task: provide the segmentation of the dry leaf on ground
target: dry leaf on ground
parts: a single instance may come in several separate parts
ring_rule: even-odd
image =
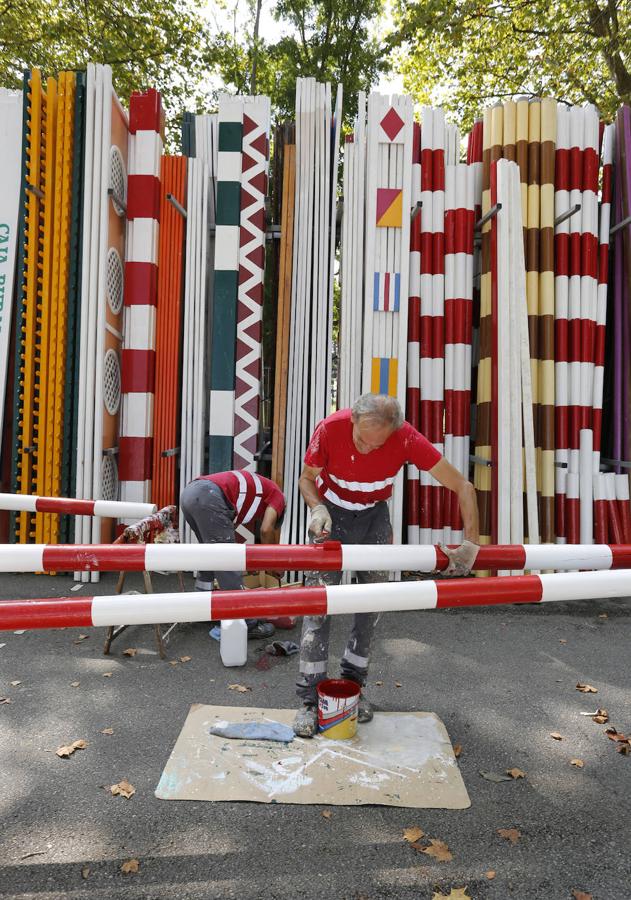
[[[607,710],[603,708],[599,708],[596,713],[592,717],[593,721],[599,724],[604,724],[609,721],[609,716]]]
[[[591,892],[589,893],[574,889],[572,892],[572,897],[576,900],[593,900]]]
[[[503,838],[510,841],[512,844],[516,844],[518,840],[521,836],[521,832],[517,829],[513,828],[507,829],[497,829],[497,833]]]
[[[419,826],[414,826],[407,828],[403,829],[403,839],[411,843],[417,841],[424,836],[424,832]]]
[[[113,734],[114,732],[113,728],[106,728],[101,731],[102,734],[109,735]]]
[[[396,681],[394,686],[398,688],[402,687],[402,683]]]
[[[113,672],[105,672],[107,673],[103,673],[102,677],[107,678],[109,678],[113,676]]]
[[[565,639],[559,639],[559,643],[562,644],[567,644],[567,640]]]
[[[179,661],[177,660],[173,660],[169,661],[169,663],[170,666],[175,667],[179,665]]]
[[[377,686],[381,686],[383,685],[383,681],[381,680],[379,680],[374,682],[374,684]]]
[[[462,745],[460,744],[455,744],[453,750],[454,748],[454,754],[456,758],[460,757],[462,753]]]
[[[440,840],[430,838],[430,846],[424,848],[421,852],[433,857],[438,861],[443,862],[451,861],[453,857],[446,843]]]
[[[480,775],[485,779],[493,783],[499,783],[513,780],[509,775],[499,773],[480,771]]]
[[[10,684],[12,686],[17,686],[21,684],[22,682],[19,680],[13,680],[15,681],[11,681]]]
[[[8,704],[12,703],[11,699],[7,697],[0,697],[0,705],[4,704]]]
[[[123,655],[130,657],[134,657],[137,653],[138,652],[136,648],[127,648],[123,651]]]
[[[136,792],[134,787],[127,780],[122,780],[122,781],[110,787],[111,794],[115,796],[119,795],[128,799],[132,797]]]
[[[231,684],[228,686],[229,690],[233,690],[238,692],[243,693],[251,691],[251,688],[240,684]]]
[[[579,768],[583,768],[584,766],[584,761],[580,759],[576,758],[578,759],[571,759],[570,762],[571,765]]]
[[[627,741],[626,743],[618,743],[616,746],[616,751],[624,755],[628,755],[631,754],[631,742]]]
[[[323,810],[320,815],[326,819],[331,819],[333,813],[329,810]]]
[[[471,900],[470,896],[467,892],[467,887],[462,888],[452,888],[449,894],[445,895],[441,892],[434,892],[432,895],[432,900]]]
[[[88,866],[84,866],[81,870],[81,875],[83,879],[87,879],[90,873],[90,869]]]
[[[608,614],[607,613],[603,613],[598,615],[598,618],[608,618]]]
[[[185,663],[191,660],[193,658],[190,656],[183,656],[179,658],[181,663]]]
[[[493,870],[488,870],[485,874],[487,878],[487,879],[491,880],[495,878],[496,874],[497,873]]]
[[[79,680],[78,681],[73,682],[69,685],[75,688],[79,686],[80,684]]]
[[[59,747],[56,751],[56,755],[63,759],[69,757],[78,749],[85,749],[88,745],[86,741],[81,739],[75,741],[70,745]]]
[[[575,689],[583,693],[596,693],[599,691],[591,685],[578,682]]]
[[[513,769],[506,770],[507,774],[514,779],[525,778],[527,774],[518,768],[511,768]]]
[[[617,731],[615,727],[611,726],[605,730],[605,733],[611,741],[619,741],[624,742],[629,739],[623,734]]]
[[[553,732],[549,734],[553,739],[559,741],[563,740],[563,738],[561,734],[557,732]]]
[[[125,874],[136,873],[139,871],[139,867],[140,863],[137,859],[132,859],[125,862],[121,865],[121,871]]]
[[[80,634],[73,642],[74,644],[78,644],[85,640],[89,638],[89,635],[85,634]]]

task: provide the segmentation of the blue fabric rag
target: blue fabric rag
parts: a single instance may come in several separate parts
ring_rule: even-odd
[[[215,641],[220,641],[221,637],[221,628],[218,624],[209,630],[209,634]]]
[[[243,739],[268,740],[282,742],[291,742],[295,736],[293,729],[289,726],[276,722],[248,722],[246,723],[228,723],[216,725],[209,729],[211,734],[230,739]]]

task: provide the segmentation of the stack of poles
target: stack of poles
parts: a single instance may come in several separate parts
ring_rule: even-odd
[[[289,347],[285,435],[287,439],[283,480],[287,506],[281,534],[282,541],[299,542],[306,540],[306,508],[299,494],[298,481],[305,449],[317,423],[329,414],[331,406],[331,377],[333,283],[332,276],[337,206],[337,167],[341,117],[341,87],[338,91],[335,117],[332,117],[330,84],[320,84],[311,78],[297,80],[296,109],[296,165],[291,306],[291,331]]]
[[[42,294],[42,241],[44,222],[47,96],[43,91],[40,71],[35,69],[24,76],[24,126],[22,147],[23,159],[23,183],[19,232],[19,247],[17,280],[15,369],[14,374],[13,449],[11,477],[11,490],[17,493],[31,493],[34,487],[35,437],[35,413],[36,367],[39,351],[41,330],[36,325],[41,316]],[[20,543],[28,542],[32,529],[32,518],[26,510],[12,517],[12,538]]]
[[[406,401],[406,375],[408,351],[408,301],[413,133],[413,111],[410,97],[395,95],[391,98],[375,93],[369,96],[367,127],[365,276],[362,391],[395,396],[404,409]],[[403,508],[403,478],[400,472],[394,483],[391,505],[391,518],[395,540],[400,540]]]
[[[552,100],[522,99],[486,109],[483,122],[483,215],[491,210],[490,176],[492,164],[502,157],[519,164],[525,255],[532,393],[535,436],[540,538],[549,543],[554,535],[554,345],[553,205],[554,152],[556,136],[556,105]],[[497,287],[491,275],[492,227],[488,220],[482,230],[480,329],[480,358],[477,377],[476,460],[474,477],[480,508],[481,540],[485,543],[497,537],[498,511],[497,474],[497,446],[492,438],[491,425],[493,420],[492,335],[496,327]]]
[[[155,391],[154,427],[151,501],[160,508],[178,504],[177,481],[177,450],[179,440],[181,381],[181,356],[184,242],[186,222],[186,182],[187,158],[182,156],[163,156],[161,166],[160,197],[160,233],[159,238],[156,330]]]
[[[340,333],[338,357],[337,405],[340,409],[350,407],[361,393],[363,334],[364,258],[365,224],[364,220],[366,164],[366,94],[360,91],[358,97],[358,111],[355,120],[353,134],[347,135],[344,147],[344,176],[343,189],[344,203],[342,223],[340,277],[341,294],[340,303]]]
[[[424,107],[422,111],[421,134],[421,230],[420,325],[420,430],[440,452],[444,454],[444,428],[445,278],[445,123],[443,110]],[[443,539],[444,489],[426,472],[420,472],[420,543],[435,543]]]
[[[120,499],[146,503],[151,497],[153,446],[156,337],[156,318],[160,200],[160,170],[163,148],[164,117],[160,94],[153,88],[143,93],[133,93],[130,100],[128,219],[124,306],[124,342],[122,354],[122,398],[119,463],[120,469]]]
[[[631,220],[631,107],[623,106],[618,112],[615,124],[615,158],[612,227],[619,226],[613,235],[611,276],[612,284],[609,296],[610,307],[608,321],[611,325],[611,338],[612,350],[607,382],[610,387],[607,422],[605,428],[613,472],[603,476],[610,529],[616,525],[623,531],[625,527],[614,519],[614,496],[622,506],[626,506],[623,500],[628,491],[628,462],[631,457],[631,440],[629,436],[631,400],[631,367],[628,350],[631,331]]]
[[[277,179],[282,175],[282,184],[276,183],[275,194],[280,211],[280,245],[278,259],[278,280],[273,414],[271,479],[282,489],[284,484],[285,448],[286,443],[288,359],[291,324],[291,296],[294,231],[294,215],[296,167],[295,129],[293,125],[287,125],[276,130],[274,150],[274,159]],[[282,157],[282,167],[278,164]]]
[[[187,163],[186,220],[186,239],[182,334],[182,354],[179,477],[180,490],[205,471],[205,438],[208,426],[209,340],[209,234],[212,205],[210,169],[202,158],[189,158]],[[184,541],[195,540],[195,536],[180,514],[180,533]],[[218,224],[216,239],[220,240],[220,229]]]

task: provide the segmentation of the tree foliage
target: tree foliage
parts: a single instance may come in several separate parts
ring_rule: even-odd
[[[588,101],[596,104],[606,118],[611,119],[621,102],[631,102],[631,4],[626,0],[419,0],[409,3],[404,0],[396,0],[396,29],[390,45],[398,50],[398,59],[407,89],[423,102],[440,102],[468,126],[487,103],[518,94],[551,96],[577,103]]]

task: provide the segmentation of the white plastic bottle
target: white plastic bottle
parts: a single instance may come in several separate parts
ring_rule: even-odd
[[[233,620],[221,620],[220,653],[223,664],[227,667],[244,666],[247,661],[247,652],[248,630],[245,619],[237,619]]]

